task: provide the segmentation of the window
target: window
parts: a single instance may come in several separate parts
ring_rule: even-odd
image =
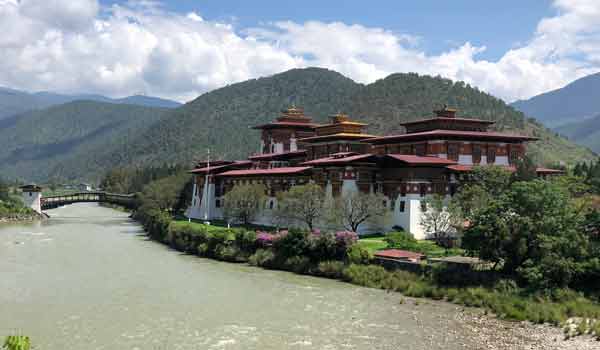
[[[481,145],[477,144],[473,144],[472,155],[472,163],[474,164],[478,164],[481,162],[481,158],[482,154]]]
[[[494,145],[489,145],[487,151],[487,162],[488,164],[492,164],[495,163],[496,155],[496,146]]]
[[[427,193],[427,189],[426,184],[421,184],[419,185],[420,195],[421,197],[425,197]]]
[[[517,149],[513,149],[511,148],[509,160],[510,160],[510,164],[514,164],[520,157],[520,154],[518,150]]]
[[[449,143],[447,147],[447,151],[448,159],[458,161],[459,157],[459,148],[458,144],[453,143]]]
[[[220,208],[221,206],[221,201],[218,199],[217,199],[215,204],[216,208]]]
[[[271,209],[271,211],[274,207],[274,203],[272,199],[269,203],[269,209]]]
[[[405,212],[405,210],[406,202],[404,201],[400,201],[399,211],[401,212]]]
[[[395,211],[395,202],[397,202],[393,199],[391,200],[390,201],[390,208],[392,212]]]
[[[426,154],[426,144],[418,144],[416,145],[415,146],[415,154],[418,156],[425,156]]]

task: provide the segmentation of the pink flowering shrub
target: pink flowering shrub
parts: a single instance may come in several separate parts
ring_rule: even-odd
[[[335,233],[335,238],[337,245],[343,249],[349,249],[352,245],[358,241],[358,237],[357,233],[349,231],[339,231]]]
[[[278,240],[287,235],[288,231],[287,230],[283,230],[276,233],[271,233],[263,231],[257,231],[256,234],[256,242],[258,246],[265,247],[271,246]]]

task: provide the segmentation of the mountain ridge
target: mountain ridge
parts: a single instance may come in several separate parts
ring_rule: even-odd
[[[112,98],[97,94],[62,94],[49,91],[29,92],[19,90],[7,87],[0,86],[0,120],[34,110],[39,110],[57,105],[80,100],[84,100],[117,104],[127,104],[150,107],[169,108],[175,108],[183,105],[179,102],[152,96],[136,95],[128,96],[121,98]]]
[[[306,114],[313,117],[316,122],[325,122],[330,115],[340,112],[348,113],[352,118],[369,124],[367,133],[387,135],[403,131],[399,123],[431,115],[433,110],[447,104],[459,109],[458,115],[497,121],[494,129],[537,136],[541,140],[530,145],[529,151],[539,164],[553,164],[561,161],[572,162],[595,157],[590,151],[573,144],[496,98],[462,82],[411,73],[396,73],[368,85],[357,83],[337,72],[321,68],[306,68],[291,70],[270,76],[237,83],[205,93],[180,107],[163,111],[154,119],[140,122],[140,113],[136,113],[137,127],[126,132],[121,131],[109,140],[98,140],[71,154],[44,160],[46,165],[41,172],[34,161],[23,162],[18,166],[4,161],[0,150],[0,168],[10,170],[11,174],[36,181],[52,178],[75,180],[97,181],[108,168],[122,166],[126,167],[171,164],[192,164],[195,159],[204,157],[207,148],[211,148],[211,154],[217,158],[240,159],[258,151],[260,133],[250,127],[272,121],[281,109],[294,105],[303,107]],[[2,136],[20,129],[13,125],[0,130],[0,149],[7,147],[2,144]],[[64,141],[57,139],[44,143],[49,146]],[[48,139],[41,131],[36,131],[37,138]],[[149,113],[155,109],[146,107]],[[20,135],[28,135],[22,130]]]
[[[594,116],[600,113],[600,72],[577,79],[561,88],[537,95],[526,100],[515,101],[510,105],[529,116],[535,118],[549,127],[553,128],[583,120]]]

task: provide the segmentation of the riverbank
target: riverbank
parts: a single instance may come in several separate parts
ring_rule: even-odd
[[[403,271],[389,271],[380,266],[372,264],[366,251],[353,244],[341,243],[337,235],[304,236],[300,233],[273,235],[238,229],[228,229],[194,223],[172,221],[166,213],[165,212],[138,213],[135,217],[142,222],[150,237],[182,252],[223,261],[248,263],[255,266],[336,279],[362,286],[388,290],[401,293],[406,296],[444,301],[463,306],[481,308],[489,315],[499,319],[519,322],[528,321],[537,325],[551,325],[555,332],[565,338],[560,327],[575,316],[587,326],[578,327],[576,335],[600,335],[600,322],[594,321],[600,319],[600,305],[571,290],[558,290],[552,294],[534,293],[521,289],[512,280],[500,280],[490,284],[471,284],[459,277],[449,284],[448,275],[452,275],[452,271],[436,270],[430,275],[419,275]],[[340,253],[340,246],[345,244],[344,253]]]
[[[34,213],[23,214],[15,213],[16,214],[11,214],[4,216],[0,216],[0,224],[16,223],[25,222],[29,222],[34,221],[41,220],[46,218],[46,216],[40,214]]]

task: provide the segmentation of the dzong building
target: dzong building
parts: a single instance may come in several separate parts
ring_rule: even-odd
[[[241,161],[225,161],[201,162],[191,171],[194,176],[192,203],[186,214],[192,219],[209,220],[223,218],[223,196],[237,184],[260,183],[266,185],[268,198],[256,222],[267,225],[272,224],[277,203],[276,194],[293,186],[312,182],[321,185],[328,197],[344,196],[357,191],[382,193],[385,197],[390,219],[378,230],[388,230],[395,226],[400,226],[420,240],[428,237],[421,224],[423,208],[422,200],[431,194],[453,195],[462,176],[478,165],[499,165],[513,169],[516,161],[524,156],[528,142],[535,141],[535,137],[496,132],[489,129],[493,121],[456,117],[456,110],[444,107],[432,117],[421,120],[402,123],[405,133],[386,136],[369,135],[365,130],[367,125],[340,113],[331,117],[328,124],[317,124],[299,108],[290,107],[272,122],[254,127],[262,135],[257,153]],[[557,170],[538,168],[538,175],[555,174]]]

